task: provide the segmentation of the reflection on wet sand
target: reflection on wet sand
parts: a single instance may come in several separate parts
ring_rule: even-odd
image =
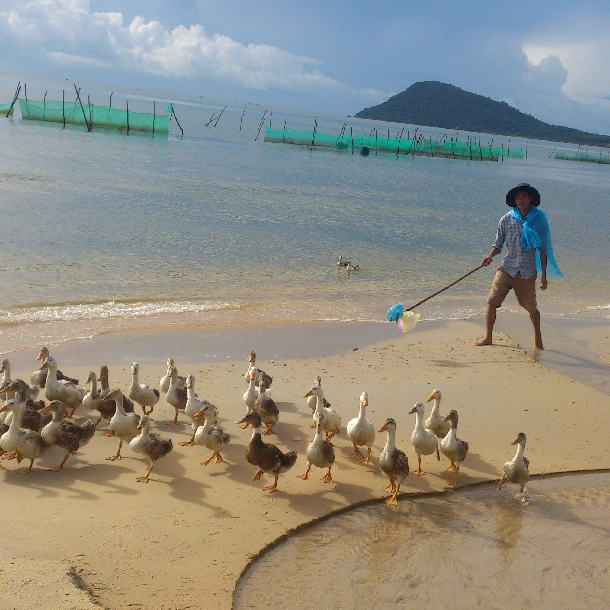
[[[402,500],[397,511],[383,505],[363,507],[332,518],[290,538],[255,562],[237,585],[234,607],[240,609],[267,607],[300,608],[474,608],[576,608],[586,602],[589,609],[607,608],[610,597],[610,528],[606,525],[610,496],[610,473],[560,476],[531,481],[527,488],[535,501],[526,506],[516,500],[514,485],[498,492],[496,485],[490,484],[436,496]]]

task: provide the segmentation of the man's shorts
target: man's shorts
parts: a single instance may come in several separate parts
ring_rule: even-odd
[[[497,307],[501,306],[505,298],[511,289],[513,289],[519,305],[525,309],[530,313],[536,313],[537,307],[535,285],[537,274],[528,279],[523,279],[519,271],[513,279],[501,266],[496,273],[488,297],[487,302]]]

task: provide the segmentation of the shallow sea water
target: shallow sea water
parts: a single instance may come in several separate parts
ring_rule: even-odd
[[[544,314],[609,317],[610,260],[591,245],[605,243],[610,226],[610,170],[605,166],[549,160],[555,144],[512,142],[511,146],[528,147],[528,159],[494,163],[378,154],[370,156],[268,143],[256,138],[265,108],[230,104],[218,122],[204,127],[212,114],[221,112],[224,103],[185,97],[173,103],[186,134],[182,137],[173,123],[168,138],[120,134],[13,119],[0,120],[0,288],[1,352],[124,328],[245,321],[326,320],[381,321],[388,307],[398,301],[411,305],[477,265],[492,243],[499,216],[507,211],[503,195],[515,184],[526,180],[539,188],[551,222],[557,258],[565,273],[539,300]],[[493,269],[487,267],[419,309],[426,319],[466,318],[483,311]],[[400,130],[402,126],[340,117],[317,117],[319,131],[338,134],[345,121],[350,130]],[[314,116],[270,108],[264,122],[298,129],[313,125]],[[28,79],[29,99],[61,99],[64,82]],[[130,108],[149,111],[153,99],[138,91],[118,91],[112,103],[120,107],[129,98]],[[108,89],[82,84],[92,103],[107,103]],[[349,274],[334,266],[339,253],[357,262],[362,270]],[[0,78],[0,91],[6,99],[15,83],[7,76]],[[440,139],[444,132],[423,127],[423,133]],[[509,140],[495,136],[495,144]],[[506,306],[517,309],[513,299]]]
[[[608,510],[610,506],[610,473],[553,476],[534,480],[527,486],[532,502],[524,505],[514,498],[518,487],[507,485],[500,493],[494,483],[440,495],[414,498],[403,497],[397,510],[382,504],[353,509],[293,535],[253,563],[238,583],[233,608],[241,610],[269,607],[281,609],[300,608],[304,610],[324,608],[350,609],[393,608],[404,610],[415,608],[547,609],[574,608],[606,609],[610,599],[610,528],[608,524]]]

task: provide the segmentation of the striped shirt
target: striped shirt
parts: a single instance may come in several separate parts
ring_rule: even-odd
[[[516,219],[507,213],[501,218],[499,222],[495,241],[492,246],[501,251],[505,244],[508,250],[502,261],[502,267],[511,277],[515,277],[519,271],[522,278],[527,280],[536,274],[536,269],[535,248],[524,251],[520,243],[522,224]]]

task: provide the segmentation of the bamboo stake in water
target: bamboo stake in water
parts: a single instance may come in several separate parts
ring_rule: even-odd
[[[65,118],[65,90],[62,90],[62,109],[63,125],[64,130],[65,128],[66,123]]]
[[[112,105],[112,100],[113,92],[111,92],[109,100],[109,106],[111,109]]]
[[[91,132],[91,128],[87,119],[82,102],[80,97],[79,90],[74,83],[75,92],[76,90],[77,100],[80,105],[85,123],[87,127],[88,132]]]
[[[20,81],[19,80],[13,100],[6,114],[7,119],[8,118],[18,98],[21,87]]]
[[[219,120],[226,109],[227,107],[227,105],[226,105],[216,119],[215,123],[214,124],[214,128],[216,128]]]
[[[245,106],[242,114],[240,120],[240,131],[242,130],[242,126],[243,118],[245,114],[246,110],[247,107]]]
[[[172,114],[176,122],[176,123],[181,131],[181,135],[183,136],[184,135],[184,131],[180,124],[178,120],[174,109],[173,104],[171,105],[172,109]]]
[[[262,127],[263,126],[267,110],[266,108],[265,110],[260,123],[259,126],[256,138],[255,139],[256,142],[260,134]]]
[[[316,132],[317,130],[317,115],[314,120],[314,125],[312,134],[311,149],[312,151],[314,145]]]

